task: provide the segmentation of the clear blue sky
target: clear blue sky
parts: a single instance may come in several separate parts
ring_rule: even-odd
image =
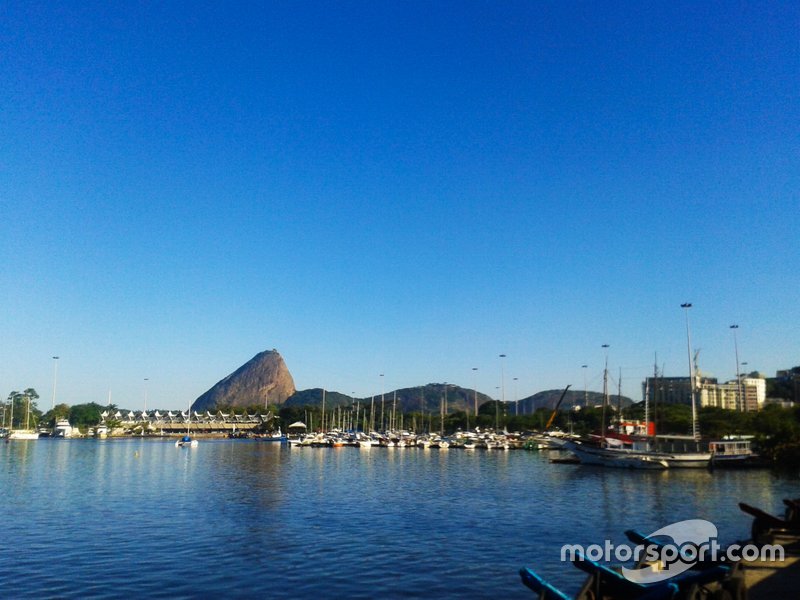
[[[766,374],[800,364],[800,4],[793,2],[286,2],[213,3],[9,2],[0,7],[0,285],[2,296],[0,395],[33,385],[49,409],[58,354],[57,401],[72,404],[93,401],[140,409],[147,386],[148,407],[181,408],[258,352],[276,347],[284,357],[299,389],[321,387],[362,396],[430,382],[452,382],[499,397],[502,369],[506,400],[565,385],[601,390],[604,343],[615,379],[622,368],[623,391],[637,399],[655,357],[672,377],[689,372],[683,302],[692,302],[691,331],[702,371],[726,380],[736,374],[732,323],[738,324],[739,360]]]

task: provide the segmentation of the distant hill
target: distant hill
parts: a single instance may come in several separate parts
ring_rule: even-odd
[[[470,414],[474,413],[475,391],[452,384],[436,383],[430,383],[424,386],[400,389],[396,390],[398,406],[404,412],[417,412],[438,413],[441,409],[441,405],[446,401],[446,410],[448,414],[469,409]],[[493,399],[478,391],[477,396],[478,406]],[[385,395],[386,401],[393,401],[395,391]]]
[[[270,404],[281,404],[295,393],[294,381],[280,354],[275,349],[259,353],[248,362],[226,377],[218,382],[193,402],[191,409],[198,411],[213,411],[219,406],[242,407]]]
[[[297,391],[284,402],[284,406],[321,406],[323,395],[323,388],[312,388],[312,389]],[[349,396],[333,391],[325,391],[325,399],[326,409],[338,406],[350,406],[359,400]]]
[[[518,414],[533,414],[537,409],[544,408],[552,410],[556,405],[563,392],[563,389],[542,391],[518,401]],[[603,406],[603,393],[587,391],[568,390],[560,407],[561,410],[578,406],[583,407],[587,405],[587,400],[589,406]],[[621,401],[622,406],[626,407],[633,403],[630,398],[622,396]],[[609,397],[609,403],[613,406],[617,406],[618,398],[615,394]]]

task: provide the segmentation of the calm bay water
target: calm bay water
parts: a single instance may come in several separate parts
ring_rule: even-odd
[[[517,576],[520,566],[530,566],[567,591],[575,591],[583,578],[575,568],[559,561],[563,543],[624,543],[623,530],[633,527],[648,532],[681,519],[704,518],[716,523],[722,543],[748,538],[750,519],[737,509],[739,500],[779,513],[783,497],[798,497],[798,480],[778,478],[767,471],[733,472],[694,470],[636,472],[550,464],[546,456],[524,452],[402,449],[300,448],[248,441],[205,441],[194,449],[178,449],[170,442],[147,440],[44,440],[0,444],[0,540],[0,587],[4,597],[27,598],[143,597],[156,598],[244,597],[307,598],[532,598]]]

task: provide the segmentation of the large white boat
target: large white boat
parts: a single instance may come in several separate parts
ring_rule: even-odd
[[[75,433],[75,429],[71,425],[68,419],[58,419],[53,430],[52,436],[58,438],[68,438],[72,437]]]
[[[601,425],[602,434],[590,443],[583,443],[575,441],[566,441],[563,447],[571,451],[581,463],[602,466],[638,468],[708,468],[712,453],[700,451],[697,435],[696,411],[693,410],[693,430],[696,434],[689,438],[672,435],[673,447],[668,452],[657,446],[655,437],[641,436],[627,439],[633,445],[626,448],[622,439],[612,434],[607,435],[604,421]],[[608,403],[608,389],[607,384],[608,372],[606,360],[606,367],[604,371],[604,408]],[[673,448],[678,440],[683,447],[677,451]],[[662,440],[666,440],[666,436],[661,436]]]
[[[651,438],[634,439],[632,450],[649,456],[661,458],[667,461],[671,468],[708,468],[711,458],[711,452],[701,450],[699,442],[692,437],[682,436],[659,436]]]
[[[641,453],[626,449],[616,448],[606,448],[596,447],[576,441],[566,440],[563,447],[577,456],[581,464],[619,468],[658,470],[666,469],[671,466],[666,457],[645,453]]]

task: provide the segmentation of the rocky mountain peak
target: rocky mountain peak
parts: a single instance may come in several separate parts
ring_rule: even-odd
[[[262,352],[217,383],[193,402],[191,410],[202,411],[212,411],[222,406],[243,407],[281,404],[296,391],[293,379],[283,359],[276,349]]]

